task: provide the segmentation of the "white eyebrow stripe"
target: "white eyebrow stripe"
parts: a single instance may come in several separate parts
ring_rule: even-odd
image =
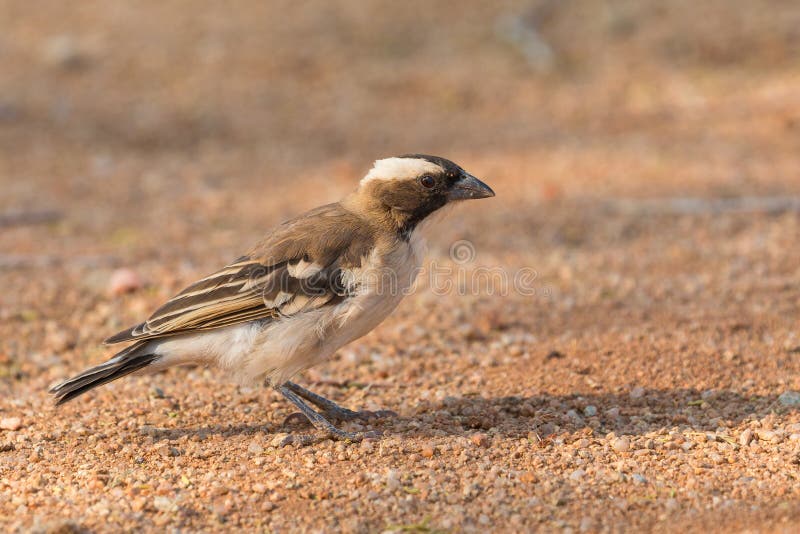
[[[373,180],[412,179],[426,173],[438,174],[444,172],[444,169],[440,166],[424,159],[416,158],[404,158],[392,157],[375,161],[372,168],[368,173],[361,181],[361,185]]]

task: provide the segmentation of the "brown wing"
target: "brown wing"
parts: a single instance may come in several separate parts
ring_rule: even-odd
[[[215,273],[189,286],[159,308],[144,322],[107,339],[106,344],[168,336],[226,326],[254,320],[270,321],[339,302],[355,289],[344,284],[346,271],[359,267],[374,245],[373,235],[356,216],[335,203],[315,210],[282,225],[248,254]]]

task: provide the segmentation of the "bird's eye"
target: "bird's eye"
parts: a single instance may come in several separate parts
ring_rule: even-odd
[[[432,176],[428,175],[423,175],[425,176],[420,177],[419,181],[422,186],[428,189],[433,188],[435,185],[435,180]]]

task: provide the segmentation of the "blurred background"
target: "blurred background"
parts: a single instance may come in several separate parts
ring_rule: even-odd
[[[559,193],[653,195],[665,193],[704,194],[776,193],[795,184],[792,155],[800,148],[797,77],[800,48],[800,5],[791,0],[734,1],[728,0],[573,0],[421,2],[214,2],[180,1],[37,3],[2,0],[0,44],[0,171],[5,209],[23,201],[48,206],[76,201],[85,207],[114,205],[119,208],[160,193],[178,203],[200,190],[262,188],[265,195],[291,181],[336,189],[350,187],[376,157],[414,151],[442,154],[492,174],[514,175],[510,187],[529,187],[548,197]]]
[[[46,386],[112,354],[101,339],[144,318],[174,292],[236,258],[276,223],[349,193],[377,158],[418,151],[450,158],[494,187],[497,198],[458,207],[431,238],[431,259],[447,263],[452,242],[467,239],[478,255],[462,268],[534,269],[536,294],[435,295],[424,290],[405,300],[391,320],[303,379],[379,381],[387,387],[370,398],[407,416],[398,425],[454,408],[444,400],[457,396],[471,410],[490,410],[484,430],[507,440],[526,439],[531,428],[567,441],[610,432],[629,435],[636,448],[658,447],[675,432],[740,434],[759,425],[797,434],[800,397],[800,246],[800,2],[793,0],[264,1],[139,0],[135,2],[0,0],[0,396],[0,413],[22,436],[4,452],[16,476],[24,476],[33,457],[64,458],[59,439],[37,453],[24,434],[92,428],[103,420],[140,448],[151,446],[137,424],[193,429],[236,422],[252,430],[255,418],[276,433],[288,408],[267,394],[243,392],[198,371],[116,383],[53,416]],[[795,448],[761,445],[712,468],[686,444],[669,448],[671,467],[653,466],[649,480],[667,480],[672,494],[612,477],[594,505],[578,499],[554,501],[549,470],[516,501],[537,521],[548,516],[573,526],[586,511],[642,526],[686,510],[689,523],[723,496],[743,511],[762,504],[767,516],[786,518],[785,500],[798,497]],[[31,526],[20,503],[57,509],[66,500],[42,492],[18,502],[0,494],[1,515]],[[459,449],[457,419],[445,419],[442,442]],[[100,530],[107,523],[76,500],[72,511]],[[530,407],[523,417],[503,404],[502,396],[523,396]],[[560,447],[547,450],[546,469],[567,469]],[[595,452],[613,475],[624,468],[600,444]],[[247,455],[249,435],[233,430],[225,443],[244,440],[240,456]],[[779,467],[753,472],[740,484],[742,470],[773,461]],[[606,507],[612,496],[647,504]],[[59,482],[77,495],[86,495],[77,479]],[[130,452],[118,477],[124,479],[138,452]],[[192,408],[180,411],[170,406],[178,398]],[[470,405],[469,395],[485,398],[485,405]],[[717,527],[728,507],[707,522]],[[528,494],[542,498],[533,513]],[[386,528],[378,519],[369,531]]]

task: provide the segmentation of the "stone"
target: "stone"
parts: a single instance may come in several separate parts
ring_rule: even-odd
[[[6,418],[0,419],[0,430],[15,431],[22,427],[22,422],[21,418],[17,417],[10,417]]]
[[[114,271],[111,275],[108,285],[108,290],[110,294],[116,296],[135,291],[141,288],[143,284],[141,279],[137,273],[131,269],[125,268],[121,268]]]
[[[626,437],[615,438],[611,445],[613,449],[617,452],[628,452],[630,449],[630,442]]]
[[[786,391],[779,396],[777,400],[782,406],[789,407],[795,407],[800,406],[800,392],[794,391]]]
[[[746,446],[750,444],[754,437],[754,432],[750,429],[746,429],[740,434],[739,441],[740,446]]]

